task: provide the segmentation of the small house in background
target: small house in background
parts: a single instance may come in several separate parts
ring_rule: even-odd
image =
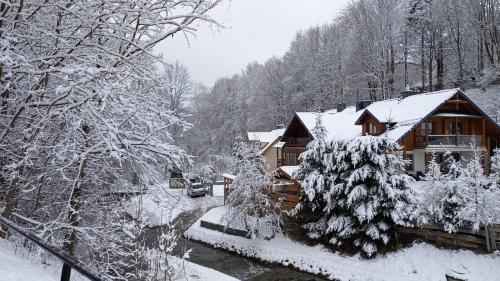
[[[249,143],[257,145],[260,149],[261,154],[266,158],[268,165],[268,171],[274,171],[278,166],[278,160],[281,154],[281,149],[283,145],[280,141],[281,137],[286,129],[280,128],[274,130],[266,132],[248,132],[247,135]]]

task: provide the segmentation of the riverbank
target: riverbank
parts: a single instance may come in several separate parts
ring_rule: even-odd
[[[205,220],[215,223],[219,223],[218,215],[223,207],[219,207],[211,210],[198,220],[184,233],[187,238],[203,242],[218,248],[229,250],[244,256],[256,258],[266,262],[275,263],[287,266],[291,266],[299,270],[315,274],[319,274],[333,280],[363,281],[368,280],[374,281],[421,280],[438,281],[445,280],[446,274],[462,278],[469,281],[500,280],[498,265],[500,261],[500,253],[479,255],[466,250],[442,250],[428,244],[420,243],[406,249],[370,260],[365,260],[357,256],[345,256],[335,253],[320,245],[311,247],[294,241],[290,238],[283,235],[278,235],[270,240],[261,239],[254,241],[241,237],[226,234],[201,227],[200,221]]]

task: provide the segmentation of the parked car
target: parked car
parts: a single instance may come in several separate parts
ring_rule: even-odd
[[[187,195],[191,197],[200,196],[205,196],[205,190],[204,185],[201,180],[194,178],[190,179],[189,180],[189,184],[187,190]]]

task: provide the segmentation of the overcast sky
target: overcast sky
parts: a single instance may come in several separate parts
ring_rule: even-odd
[[[285,53],[296,32],[301,29],[331,21],[350,0],[233,0],[221,6],[212,12],[213,16],[227,28],[215,32],[206,24],[201,26],[195,38],[190,38],[189,46],[186,40],[181,34],[177,34],[174,38],[166,40],[156,48],[156,53],[162,53],[165,59],[170,62],[178,60],[188,67],[193,80],[201,82],[211,87],[217,78],[228,76],[241,72],[249,62],[255,61],[262,62],[275,55],[280,56]]]

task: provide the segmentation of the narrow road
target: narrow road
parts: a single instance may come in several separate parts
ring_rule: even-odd
[[[290,268],[277,265],[265,264],[256,260],[243,257],[225,250],[215,249],[205,244],[183,238],[181,234],[207,211],[202,209],[181,214],[176,220],[176,231],[180,234],[177,246],[173,253],[181,257],[186,250],[191,249],[189,261],[213,269],[242,280],[255,281],[278,281],[282,280],[301,281],[320,281],[327,280],[311,274],[303,273]],[[146,235],[146,241],[151,245],[157,241],[157,238],[161,232],[161,227],[149,229]]]

